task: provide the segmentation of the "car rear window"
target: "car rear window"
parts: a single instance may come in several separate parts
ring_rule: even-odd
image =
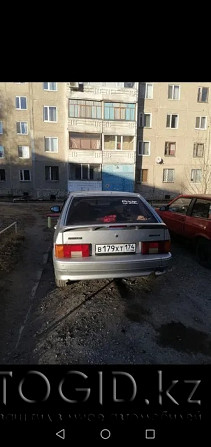
[[[113,196],[111,197],[100,196],[96,197],[78,197],[73,199],[70,205],[66,221],[66,225],[75,225],[109,223],[116,223],[149,222],[156,222],[157,220],[145,204],[138,198],[130,198],[122,196],[118,197]]]

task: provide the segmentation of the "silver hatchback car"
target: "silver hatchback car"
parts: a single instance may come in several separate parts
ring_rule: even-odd
[[[165,273],[171,265],[170,236],[167,227],[155,211],[141,195],[136,193],[120,192],[87,191],[70,193],[61,211],[58,206],[51,207],[51,212],[61,212],[55,229],[53,249],[53,260],[56,286],[64,288],[69,281],[106,278],[121,278],[137,276],[146,276],[153,272],[157,274]]]

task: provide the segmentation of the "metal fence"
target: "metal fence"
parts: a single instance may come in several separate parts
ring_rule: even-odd
[[[4,233],[6,231],[13,226],[15,227],[15,232],[17,235],[17,230],[18,232],[17,227],[17,222],[13,222],[12,224],[0,231],[0,234]]]

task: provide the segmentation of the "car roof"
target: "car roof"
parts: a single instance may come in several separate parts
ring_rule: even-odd
[[[180,197],[193,198],[199,198],[211,200],[211,195],[209,194],[181,194],[176,197],[175,198],[175,199]]]
[[[108,196],[106,197],[113,196],[120,196],[137,197],[141,197],[140,194],[133,192],[112,191],[74,191],[69,193],[69,195],[76,197],[85,196]]]

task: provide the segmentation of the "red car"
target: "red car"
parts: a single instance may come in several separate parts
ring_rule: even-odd
[[[211,268],[211,195],[201,194],[193,194],[191,195],[180,195],[166,205],[156,209],[157,212],[166,224],[171,233],[180,235],[194,242],[196,256],[199,263],[206,267]]]

